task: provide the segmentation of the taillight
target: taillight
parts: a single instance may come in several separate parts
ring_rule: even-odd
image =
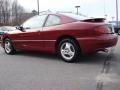
[[[108,26],[99,26],[101,27],[97,27],[95,30],[96,33],[101,34],[109,34],[113,33],[112,30],[112,28]]]

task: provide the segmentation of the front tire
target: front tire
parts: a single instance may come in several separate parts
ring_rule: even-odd
[[[13,55],[15,52],[15,50],[10,39],[5,39],[4,42],[4,49],[6,53],[6,54]]]
[[[80,50],[78,45],[74,40],[70,39],[66,39],[62,40],[59,44],[58,48],[58,52],[62,59],[66,62],[74,62],[78,61],[78,57],[80,53]]]

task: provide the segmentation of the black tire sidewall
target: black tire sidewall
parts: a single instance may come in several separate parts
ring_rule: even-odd
[[[4,49],[6,54],[13,55],[15,52],[15,50],[12,43],[10,39],[5,39],[4,42]],[[10,43],[10,47],[11,51],[9,52],[10,53],[6,52],[5,47],[5,42],[9,42]]]
[[[76,44],[74,40],[70,39],[65,39],[61,41],[60,42],[58,48],[58,53],[61,58],[66,62],[71,62],[69,63],[74,62],[78,61],[78,55],[80,54],[80,50],[78,46],[78,44]],[[75,53],[74,57],[70,60],[68,60],[63,57],[62,58],[61,51],[61,47],[63,43],[66,43],[64,42],[69,42],[70,43],[74,46],[75,52]]]

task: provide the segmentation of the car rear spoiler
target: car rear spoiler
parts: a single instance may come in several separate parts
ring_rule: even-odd
[[[93,18],[89,19],[81,20],[84,22],[103,22],[107,19],[103,18]]]

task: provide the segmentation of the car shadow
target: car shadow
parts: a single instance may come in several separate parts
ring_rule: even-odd
[[[102,52],[99,53],[99,52],[95,54],[91,54],[87,55],[89,54],[85,55],[82,55],[79,60],[81,62],[79,63],[92,64],[97,64],[97,65],[102,63],[103,65],[108,55],[107,53],[102,53],[104,52],[100,53]]]
[[[47,53],[43,52],[29,51],[18,51],[16,54],[16,55],[21,56],[26,56],[38,58],[48,59],[49,58],[54,60],[58,59],[56,60],[60,59],[59,60],[61,59],[57,56],[59,55]]]

